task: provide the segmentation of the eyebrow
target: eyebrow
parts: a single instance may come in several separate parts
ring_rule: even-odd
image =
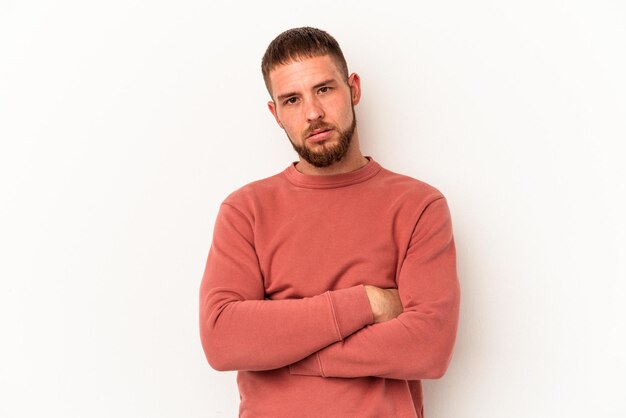
[[[330,84],[336,84],[336,80],[334,79],[329,79],[324,81],[323,81],[314,85],[312,89],[316,89]],[[289,93],[282,94],[278,96],[277,97],[277,101],[281,101],[290,97],[295,96],[298,94],[295,92],[291,92]]]

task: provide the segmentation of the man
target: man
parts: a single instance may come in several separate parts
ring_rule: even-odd
[[[448,366],[457,329],[459,297],[451,223],[446,200],[438,190],[422,182],[387,170],[361,153],[354,109],[361,96],[359,75],[349,72],[338,43],[327,32],[307,27],[285,31],[271,42],[262,60],[262,71],[271,99],[267,106],[299,155],[299,160],[277,175],[247,185],[231,194],[221,205],[200,290],[200,325],[202,342],[209,363],[217,370],[239,370],[240,417],[377,417],[423,417],[421,379],[440,378]]]

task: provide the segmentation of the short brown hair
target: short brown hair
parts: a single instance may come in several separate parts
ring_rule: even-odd
[[[346,61],[337,41],[329,34],[322,30],[310,27],[302,27],[288,30],[278,35],[269,45],[263,57],[261,66],[264,80],[267,89],[271,96],[271,93],[269,74],[271,70],[278,66],[303,59],[327,55],[331,56],[339,69],[343,74],[346,80],[348,79],[348,70]]]

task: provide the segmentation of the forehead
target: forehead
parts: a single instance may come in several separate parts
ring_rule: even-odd
[[[301,60],[293,61],[276,67],[270,71],[269,76],[274,97],[288,91],[296,91],[309,88],[323,81],[330,80],[334,80],[338,82],[343,79],[342,74],[332,58],[328,55],[314,57],[307,57]]]

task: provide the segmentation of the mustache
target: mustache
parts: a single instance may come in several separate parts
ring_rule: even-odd
[[[311,124],[310,124],[306,131],[304,132],[304,136],[305,138],[309,137],[312,133],[313,131],[318,130],[328,130],[335,129],[334,125],[325,123],[323,122],[315,122]]]

